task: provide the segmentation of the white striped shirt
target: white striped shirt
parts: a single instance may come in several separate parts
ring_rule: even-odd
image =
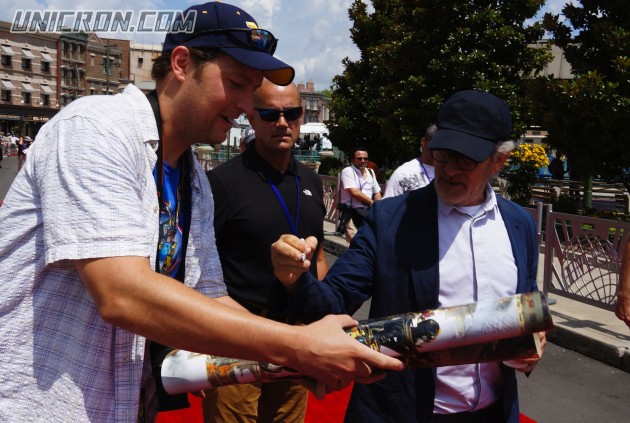
[[[149,422],[155,417],[154,386],[144,359],[145,339],[102,320],[73,263],[77,259],[129,256],[149,257],[154,267],[158,235],[158,203],[152,171],[156,162],[157,127],[151,106],[142,92],[131,84],[120,95],[85,97],[70,104],[41,129],[29,152],[25,165],[14,181],[0,209],[0,268],[3,274],[0,287],[0,421],[101,422],[131,422],[136,420],[141,388],[146,390],[149,403],[145,410]],[[205,174],[196,160],[192,175],[192,218],[187,254],[185,284],[211,297],[227,295],[215,243],[211,191]]]

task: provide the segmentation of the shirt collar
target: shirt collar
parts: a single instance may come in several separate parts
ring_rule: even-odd
[[[259,174],[264,179],[277,177],[281,177],[282,175],[279,171],[274,168],[261,156],[258,153],[253,146],[247,149],[242,155],[244,163],[251,169]],[[289,174],[298,176],[298,165],[292,153],[292,159],[285,175]]]
[[[485,190],[485,199],[481,206],[475,215],[480,215],[484,213],[489,213],[494,210],[498,207],[495,193],[491,185],[487,183]],[[438,208],[440,212],[443,216],[447,216],[454,210],[459,210],[459,208],[453,205],[445,203],[439,196],[437,198]]]

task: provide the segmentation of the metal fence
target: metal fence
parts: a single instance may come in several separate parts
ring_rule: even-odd
[[[613,310],[616,299],[620,268],[620,259],[626,247],[630,233],[630,223],[554,212],[549,207],[545,215],[544,248],[544,264],[543,291],[565,297],[601,308]]]

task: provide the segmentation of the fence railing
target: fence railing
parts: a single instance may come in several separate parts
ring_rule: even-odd
[[[552,293],[601,308],[613,310],[618,288],[620,267],[620,258],[625,250],[630,232],[630,223],[554,212],[549,207],[545,216],[546,220],[544,258],[543,291]]]

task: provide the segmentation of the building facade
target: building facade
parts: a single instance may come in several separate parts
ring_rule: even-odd
[[[0,22],[0,53],[1,57],[0,68],[0,132],[34,137],[40,127],[52,117],[60,108],[57,94],[59,87],[57,82],[58,70],[58,35],[52,34],[15,34],[10,32],[10,24],[6,22]]]
[[[326,122],[329,118],[329,111],[328,106],[329,98],[324,93],[315,91],[315,87],[313,81],[309,80],[305,85],[302,81],[298,83],[298,88],[301,98],[302,106],[304,110],[304,114],[301,122],[302,124],[320,122]]]
[[[162,45],[146,44],[131,42],[130,49],[130,80],[139,88],[145,92],[147,92],[155,88],[155,82],[151,76],[151,71],[154,59],[160,55],[162,50]]]
[[[87,47],[86,64],[87,73],[86,80],[86,90],[85,95],[112,95],[121,92],[125,85],[129,83],[129,64],[130,40],[110,39],[101,38],[92,32],[88,37]]]

